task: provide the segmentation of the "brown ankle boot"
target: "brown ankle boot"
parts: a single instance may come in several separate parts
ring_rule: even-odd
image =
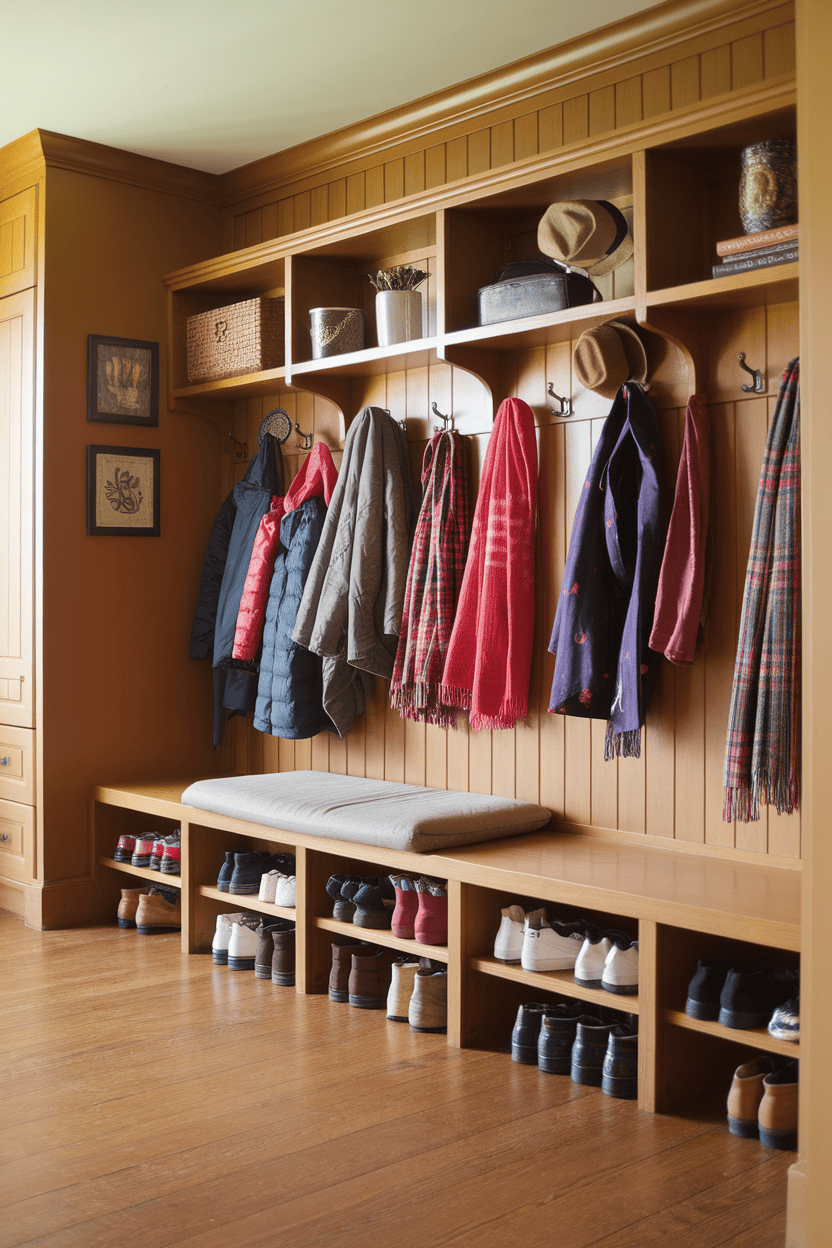
[[[383,948],[375,952],[363,950],[359,952],[353,951],[351,968],[348,984],[348,998],[350,1005],[365,1009],[386,1009],[387,999],[392,977],[392,967],[399,953],[394,949]]]
[[[329,1000],[341,1003],[347,1003],[349,999],[348,983],[351,970],[353,952],[363,947],[369,952],[371,948],[358,941],[352,941],[344,944],[332,944],[332,965],[329,983]]]
[[[118,927],[126,929],[133,929],[137,926],[135,920],[140,896],[148,894],[150,885],[144,888],[126,889],[121,889],[121,900],[118,906],[117,915]]]
[[[140,895],[136,914],[136,924],[139,934],[148,934],[181,930],[181,904],[178,894],[166,893],[152,886],[148,893]]]
[[[758,1113],[759,1134],[760,1142],[767,1147],[788,1150],[797,1150],[798,1104],[798,1061],[790,1061],[778,1071],[765,1075],[763,1082],[764,1090]]]
[[[734,1135],[747,1138],[756,1138],[758,1134],[758,1110],[764,1093],[763,1082],[764,1076],[773,1072],[775,1068],[774,1059],[769,1055],[760,1055],[737,1068],[729,1093],[727,1104],[727,1116],[729,1131]]]
[[[296,932],[294,924],[283,919],[284,928],[272,928],[273,951],[271,965],[271,983],[281,986],[295,986],[295,958]]]

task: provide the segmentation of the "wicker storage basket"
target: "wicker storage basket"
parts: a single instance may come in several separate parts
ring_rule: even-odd
[[[238,376],[281,366],[285,361],[284,316],[284,301],[280,299],[256,298],[192,316],[187,319],[187,376],[191,384]]]

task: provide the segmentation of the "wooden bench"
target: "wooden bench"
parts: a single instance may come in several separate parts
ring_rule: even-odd
[[[373,942],[448,963],[448,1043],[460,1047],[502,1047],[508,1040],[517,1006],[523,1001],[576,998],[639,1015],[639,1107],[661,1112],[710,1086],[728,1086],[731,1071],[748,1055],[761,1050],[799,1056],[799,1046],[770,1037],[765,1028],[740,1032],[684,1015],[685,989],[700,957],[716,957],[735,965],[800,965],[800,871],[783,867],[710,857],[634,843],[548,830],[432,854],[403,852],[283,831],[182,805],[180,798],[191,780],[94,786],[89,793],[96,865],[96,916],[102,922],[114,922],[120,889],[130,876],[160,882],[158,873],[113,861],[115,846],[122,833],[182,828],[182,875],[161,880],[182,890],[182,950],[194,954],[209,952],[218,912],[241,909],[293,918],[297,926],[296,992],[326,993],[333,937],[354,935],[356,928],[333,919],[325,884],[332,873],[378,874],[393,868],[448,880],[449,930],[447,947],[426,947],[384,931],[372,932]],[[601,925],[621,928],[640,940],[639,990],[637,996],[623,998],[575,984],[571,972],[530,973],[495,961],[492,950],[502,908],[516,901],[545,903],[553,915],[565,918],[580,914]],[[296,911],[219,892],[215,882],[226,850],[239,846],[295,853],[298,888]]]

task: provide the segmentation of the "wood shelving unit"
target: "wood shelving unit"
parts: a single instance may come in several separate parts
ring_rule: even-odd
[[[755,1049],[774,1053],[793,1058],[800,1058],[799,1043],[776,1039],[769,1035],[766,1027],[751,1029],[737,1029],[725,1027],[717,1022],[691,1018],[681,1010],[667,1009],[664,1014],[665,1021],[674,1026],[747,1046],[751,1046]]]
[[[239,909],[288,919],[294,921],[296,917],[296,909],[292,907],[282,907],[260,900],[256,894],[252,896],[238,895],[220,891],[215,885],[200,885],[197,890],[199,896],[227,905],[233,904]]]
[[[639,1002],[637,994],[618,995],[599,989],[589,988],[577,983],[571,971],[530,972],[523,970],[521,966],[504,964],[492,957],[475,957],[470,960],[470,969],[499,978],[530,986],[542,992],[553,993],[633,1014],[639,1013]]]
[[[424,945],[414,940],[397,937],[388,929],[375,929],[359,927],[352,924],[325,917],[318,917],[313,920],[314,927],[317,929],[399,950],[417,957],[423,957],[448,963],[448,947],[441,945]]]
[[[99,865],[130,875],[169,887],[177,889],[182,889],[181,876],[174,876],[165,874],[145,868],[136,867],[129,863],[123,863],[102,855],[98,859]]]

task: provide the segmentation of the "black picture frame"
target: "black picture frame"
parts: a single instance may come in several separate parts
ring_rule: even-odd
[[[101,335],[89,334],[88,339],[88,422],[111,423],[157,427],[159,422],[159,343]]]
[[[87,536],[160,536],[160,449],[97,445],[87,445]]]

